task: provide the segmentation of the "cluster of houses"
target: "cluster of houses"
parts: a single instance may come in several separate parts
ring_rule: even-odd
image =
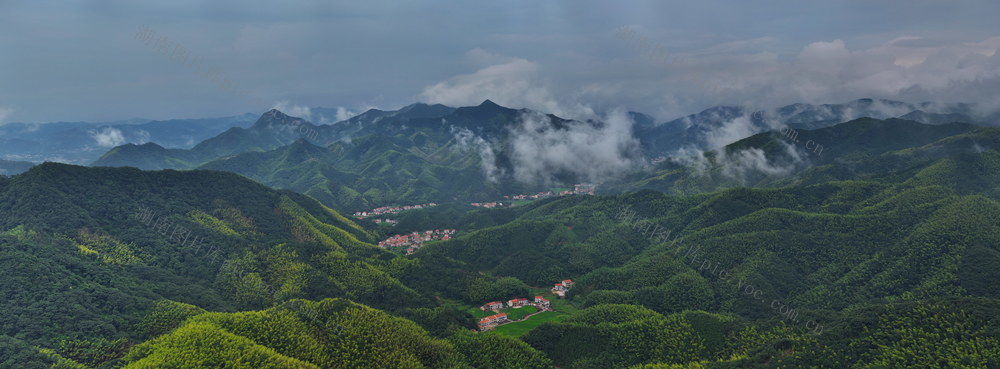
[[[581,195],[594,195],[596,190],[596,184],[575,184],[572,194]]]
[[[379,246],[383,248],[398,247],[403,247],[407,248],[406,253],[408,255],[412,254],[422,246],[424,242],[439,240],[449,240],[456,231],[455,229],[437,229],[435,230],[428,230],[424,232],[415,232],[405,235],[395,235],[379,242]]]
[[[381,223],[390,224],[397,224],[398,222],[397,220],[391,219],[374,219],[374,222],[377,224],[383,224]]]
[[[478,202],[474,202],[469,205],[476,207],[481,207],[490,209],[491,208],[503,207],[505,203],[499,202],[484,202],[480,203]]]
[[[499,310],[506,308],[520,308],[526,306],[532,306],[540,310],[551,310],[551,306],[550,301],[540,296],[535,296],[533,300],[525,298],[515,298],[507,301],[506,303],[501,301],[495,301],[487,303],[479,308],[483,311],[493,311],[498,313],[481,319],[478,321],[478,326],[481,331],[493,329],[497,326],[506,323],[510,321],[505,313],[499,313]]]
[[[650,159],[650,163],[653,165],[654,165],[658,164],[667,160],[667,157],[663,156],[660,156]]]
[[[571,289],[574,284],[572,280],[567,279],[562,281],[559,283],[555,283],[551,291],[554,294],[562,298],[564,298],[567,292]]]
[[[485,317],[479,320],[478,324],[478,328],[482,331],[493,329],[497,326],[504,323],[510,322],[510,321],[505,313],[501,313]]]
[[[506,199],[521,200],[538,199],[553,196],[553,192],[549,191],[539,192],[535,194],[506,195],[503,197]]]
[[[354,213],[355,217],[363,218],[388,214],[396,214],[403,211],[410,210],[421,209],[436,206],[438,205],[432,202],[431,203],[414,205],[394,206],[387,206],[365,211],[361,211]]]
[[[549,197],[556,195],[560,196],[575,195],[594,195],[596,190],[596,184],[575,184],[573,189],[561,191],[557,194],[556,194],[551,191],[540,192],[533,194],[507,195],[504,196],[505,199],[520,200],[531,200]]]

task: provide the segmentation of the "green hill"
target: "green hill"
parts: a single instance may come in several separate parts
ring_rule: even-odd
[[[4,271],[0,286],[5,297],[0,304],[6,313],[0,319],[0,335],[54,350],[77,361],[98,364],[105,361],[87,356],[99,348],[122,353],[117,341],[136,342],[147,335],[137,326],[159,300],[169,299],[217,312],[262,308],[293,298],[320,299],[330,297],[344,297],[385,309],[398,310],[431,306],[431,299],[418,295],[392,275],[393,255],[372,245],[373,236],[336,212],[303,195],[272,190],[234,174],[203,171],[177,172],[145,172],[129,168],[92,168],[46,163],[18,176],[0,180],[0,204],[5,210],[0,217],[0,262]]]
[[[612,197],[557,199],[520,208],[514,221],[423,248],[415,256],[415,267],[404,278],[420,291],[480,303],[475,294],[421,275],[448,275],[451,282],[463,271],[475,271],[540,287],[569,277],[576,281],[570,298],[588,309],[563,322],[542,324],[523,339],[546,354],[561,368],[615,368],[654,362],[681,364],[703,361],[706,367],[908,367],[891,358],[911,355],[910,363],[933,361],[960,367],[988,367],[1000,363],[998,347],[1000,295],[990,287],[1000,284],[1000,205],[997,201],[1000,145],[990,139],[996,129],[982,129],[947,137],[912,148],[890,151],[854,167],[884,163],[887,156],[920,158],[898,166],[881,165],[878,177],[761,189],[739,188],[685,197],[648,191]],[[664,338],[645,338],[639,333],[616,333],[614,323],[620,316],[602,312],[594,328],[578,322],[588,310],[619,304],[642,307],[668,316],[695,309],[737,318],[693,332],[714,337],[716,348],[684,354],[676,348],[642,346],[671,342]],[[931,351],[921,339],[949,336]],[[652,329],[652,323],[643,323],[634,329]],[[615,343],[628,337],[630,344]]]
[[[513,208],[486,210],[451,204],[400,216],[399,231],[449,227],[462,231],[454,239],[429,243],[411,256],[398,256],[373,246],[377,236],[308,196],[255,183],[243,176],[262,176],[319,191],[330,178],[373,186],[377,180],[402,188],[416,175],[406,171],[439,159],[454,166],[468,157],[455,151],[412,151],[427,144],[420,133],[369,136],[323,148],[302,140],[275,150],[244,154],[211,163],[245,175],[204,170],[144,172],[133,168],[91,168],[45,163],[15,177],[0,177],[0,293],[8,298],[0,301],[0,351],[9,366],[91,368],[211,367],[380,368],[775,368],[784,367],[869,368],[934,366],[984,369],[1000,365],[1000,226],[1000,135],[997,129],[955,125],[927,126],[905,121],[863,120],[799,134],[813,141],[837,138],[838,147],[783,175],[759,171],[754,188],[737,187],[737,181],[705,186],[705,175],[728,179],[725,164],[736,153],[757,149],[773,161],[797,157],[775,134],[756,135],[717,153],[708,167],[660,167],[669,180],[622,182],[630,186],[662,188],[607,196],[573,196],[544,199]],[[552,301],[562,319],[538,323],[516,338],[496,332],[470,333],[475,321],[468,312],[485,302],[533,296],[565,278],[576,282],[565,300]],[[351,204],[345,196],[331,193],[328,201]]]

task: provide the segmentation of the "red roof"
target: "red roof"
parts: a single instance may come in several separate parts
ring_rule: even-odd
[[[568,279],[566,280],[561,281],[563,282],[572,282],[572,280]]]

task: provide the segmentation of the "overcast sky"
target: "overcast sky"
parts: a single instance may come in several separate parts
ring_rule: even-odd
[[[342,107],[356,113],[370,107],[393,109],[418,101],[459,105],[477,104],[487,98],[509,107],[527,107],[571,117],[619,107],[651,114],[665,120],[724,103],[768,107],[795,102],[836,103],[864,97],[887,98],[909,101],[973,102],[1000,107],[1000,2],[995,0],[685,1],[585,1],[581,0],[479,1],[186,1],[94,1],[0,0],[0,122],[101,121],[135,118],[168,119],[260,113],[272,107]]]

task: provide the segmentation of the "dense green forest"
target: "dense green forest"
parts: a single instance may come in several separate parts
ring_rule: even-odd
[[[47,163],[13,177],[0,176],[0,293],[0,368],[576,368],[819,368],[1000,367],[1000,173],[1000,130],[957,125],[915,129],[896,138],[877,132],[917,127],[898,121],[859,121],[801,134],[839,148],[783,176],[759,177],[758,187],[710,188],[698,183],[733,174],[720,159],[701,171],[663,169],[661,181],[635,177],[618,185],[642,190],[615,195],[549,198],[513,208],[487,210],[452,204],[404,214],[397,226],[377,228],[356,223],[307,195],[269,188],[233,173],[209,171],[143,171],[131,168],[93,168]],[[515,334],[493,331],[476,333],[471,310],[488,301],[530,297],[567,278],[576,281],[565,300],[553,301],[561,316]],[[373,245],[388,234],[433,228],[459,228],[458,238],[428,244],[411,256],[398,256]],[[764,134],[730,146],[729,150],[766,148],[780,138]],[[858,140],[885,140],[878,148],[858,144]],[[300,141],[298,150],[316,150]],[[767,155],[786,155],[784,148]]]

